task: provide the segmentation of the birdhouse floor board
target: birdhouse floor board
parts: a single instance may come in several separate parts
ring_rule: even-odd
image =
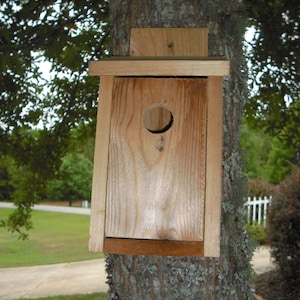
[[[120,254],[133,255],[147,255],[170,256],[190,256],[192,257],[203,256],[204,242],[198,242],[177,241],[159,240],[125,239],[109,238],[105,238],[104,243],[104,253]]]

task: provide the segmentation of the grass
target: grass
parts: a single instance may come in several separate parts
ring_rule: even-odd
[[[34,300],[106,300],[107,298],[107,293],[94,293],[92,294],[82,294],[76,295],[58,296],[54,296],[42,298],[34,298]],[[31,300],[33,299],[27,298],[23,298],[23,300]]]
[[[24,241],[18,239],[18,235],[9,233],[4,229],[0,227],[0,268],[29,266],[62,263],[102,258],[103,254],[88,252],[89,226],[89,221],[90,217],[86,215],[80,215],[61,213],[38,211],[32,211],[32,219],[34,228],[29,231],[29,239]],[[0,219],[6,218],[14,209],[0,208]],[[55,298],[58,299],[70,299],[68,298]]]

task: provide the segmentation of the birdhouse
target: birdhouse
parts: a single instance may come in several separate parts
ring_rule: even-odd
[[[208,57],[207,29],[179,29],[145,28],[131,30],[130,47],[130,57],[116,57],[90,62],[89,71],[91,76],[100,76],[99,100],[96,135],[93,181],[90,236],[89,246],[91,251],[117,254],[218,257],[220,252],[220,225],[222,186],[222,78],[229,75],[229,63],[225,59]]]

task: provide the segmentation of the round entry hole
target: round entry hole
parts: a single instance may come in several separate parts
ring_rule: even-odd
[[[144,114],[143,119],[143,120],[145,128],[150,132],[153,133],[157,134],[165,132],[172,126],[173,122],[173,116],[170,110],[166,107],[162,105],[158,105],[150,107]]]

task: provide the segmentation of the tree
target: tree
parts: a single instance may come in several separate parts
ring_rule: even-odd
[[[297,161],[295,158],[295,151],[294,144],[288,145],[281,139],[277,137],[273,137],[264,131],[264,129],[253,128],[245,121],[242,128],[241,135],[241,148],[244,153],[245,166],[245,174],[248,178],[255,179],[262,179],[268,182],[276,184],[283,180],[287,174],[291,171],[292,167]]]
[[[141,1],[137,2],[129,0],[125,1],[110,1],[111,47],[111,55],[128,55],[129,47],[128,39],[130,27],[209,27],[209,47],[211,56],[226,56],[230,60],[231,68],[231,77],[224,80],[224,127],[223,162],[224,166],[223,189],[224,193],[222,219],[221,245],[222,253],[220,259],[209,258],[159,257],[112,255],[107,256],[107,268],[110,288],[109,293],[109,299],[250,299],[252,294],[249,281],[250,273],[249,261],[251,257],[251,251],[248,245],[248,236],[243,229],[244,219],[241,161],[239,151],[239,131],[241,124],[242,109],[246,96],[246,70],[242,50],[242,39],[245,28],[244,17],[241,13],[243,7],[239,1],[192,1]]]
[[[14,192],[14,188],[11,181],[12,179],[11,173],[11,169],[13,165],[12,159],[7,156],[5,156],[0,159],[0,201],[10,201],[13,193]]]
[[[244,120],[241,132],[241,137],[240,142],[242,151],[246,153],[244,154],[245,164],[245,175],[249,178],[262,178],[267,179],[265,168],[271,149],[272,138],[262,130],[256,129],[252,129],[245,120]]]
[[[81,200],[90,199],[93,167],[94,141],[94,128],[87,124],[80,124],[77,128],[70,131],[69,138],[69,145],[67,153],[62,159],[62,163],[56,176],[48,182],[47,189],[46,198],[50,200],[69,200],[69,204],[72,205],[72,200]]]
[[[273,138],[271,149],[268,159],[267,164],[265,165],[267,176],[268,181],[272,183],[278,183],[282,181],[291,171],[292,167],[291,165],[294,161],[295,151],[293,147],[289,147],[284,144],[277,138]]]
[[[59,171],[59,177],[54,179],[49,182],[48,187],[48,192],[47,197],[52,200],[69,200],[70,206],[73,200],[81,200],[90,199],[92,176],[92,162],[83,155],[81,154],[67,154],[63,159],[63,161]]]
[[[104,54],[105,46],[109,33],[106,29],[107,23],[107,1],[89,0],[71,0],[67,1],[51,0],[41,2],[36,0],[28,1],[14,1],[8,0],[0,2],[0,53],[1,57],[0,68],[0,156],[8,154],[13,158],[17,166],[26,170],[23,174],[21,190],[13,195],[14,201],[18,209],[8,220],[0,222],[2,226],[7,226],[9,230],[20,232],[23,238],[21,227],[30,228],[30,221],[31,206],[39,201],[44,193],[48,180],[55,177],[62,162],[62,158],[69,149],[70,137],[70,131],[82,124],[89,125],[93,130],[95,126],[97,91],[97,79],[88,76],[88,61],[99,58]],[[50,71],[44,70],[44,62],[50,63],[51,67]],[[38,132],[32,132],[35,128],[39,128]]]
[[[254,126],[263,127],[274,136],[277,136],[284,141],[288,145],[293,144],[296,150],[295,157],[299,157],[299,125],[299,117],[300,113],[299,106],[300,95],[299,84],[300,78],[299,71],[300,53],[299,44],[300,34],[299,30],[300,18],[300,4],[298,0],[284,1],[250,0],[245,1],[249,15],[250,24],[255,28],[255,33],[249,58],[251,62],[250,76],[252,84],[252,92],[249,100],[245,107],[246,115],[248,119]]]

